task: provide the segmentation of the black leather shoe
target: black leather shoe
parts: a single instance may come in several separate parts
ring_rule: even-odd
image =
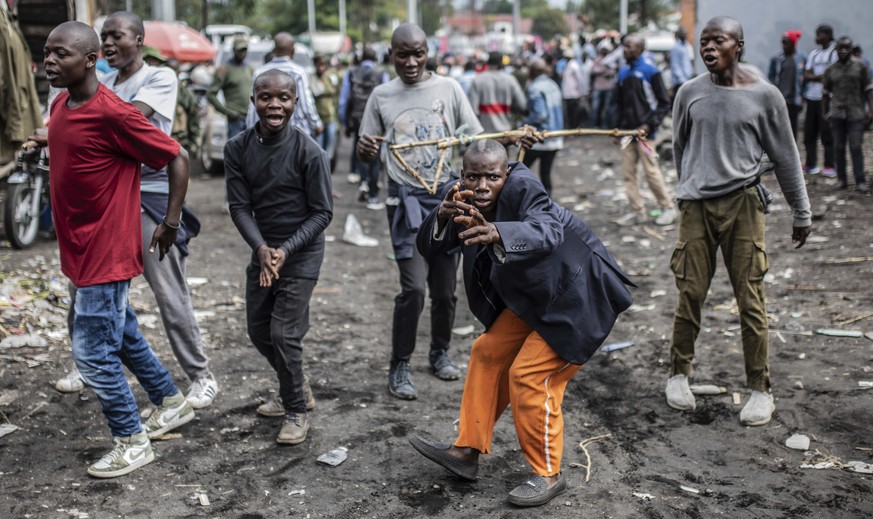
[[[388,388],[390,393],[397,398],[405,400],[413,400],[417,398],[417,393],[414,385],[411,379],[409,361],[399,361],[391,367],[388,376]]]
[[[432,371],[437,378],[448,381],[457,380],[460,378],[460,370],[451,360],[448,354],[448,350],[442,349],[438,349],[429,351],[429,358]]]
[[[478,469],[478,463],[467,462],[454,457],[450,455],[446,452],[450,445],[439,443],[416,436],[414,436],[409,439],[410,444],[421,454],[430,460],[436,463],[457,476],[467,480],[475,480]]]
[[[522,507],[528,507],[539,506],[547,503],[555,497],[566,491],[567,487],[566,480],[560,472],[557,483],[549,489],[548,483],[545,477],[537,475],[533,476],[524,483],[511,491],[509,495],[509,502],[514,505]]]

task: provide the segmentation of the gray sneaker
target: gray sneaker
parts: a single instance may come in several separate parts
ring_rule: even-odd
[[[435,376],[440,379],[447,381],[458,380],[460,377],[460,370],[451,360],[446,349],[438,349],[429,351],[429,358],[431,369]]]
[[[388,377],[388,385],[389,393],[397,398],[405,400],[413,400],[417,398],[417,392],[411,378],[410,367],[408,361],[397,361],[390,369]]]
[[[98,461],[87,468],[88,475],[99,478],[113,478],[127,474],[153,461],[155,457],[148,437],[144,431],[131,436],[114,438],[115,447]]]
[[[286,412],[282,402],[281,397],[277,396],[272,399],[260,405],[257,409],[257,413],[263,416],[272,417],[286,416]],[[310,379],[308,375],[304,375],[303,389],[304,397],[306,404],[306,410],[311,412],[316,406],[316,402],[310,384]]]
[[[85,382],[77,368],[74,367],[73,370],[63,377],[56,381],[55,388],[58,391],[64,393],[72,393],[82,391],[85,387]]]
[[[193,408],[181,392],[177,392],[175,395],[163,398],[162,404],[154,411],[143,426],[143,428],[149,439],[154,439],[193,420],[195,414]]]
[[[276,441],[281,444],[290,444],[292,445],[301,443],[306,440],[309,428],[309,421],[306,413],[289,413],[278,434]]]
[[[668,405],[674,409],[682,411],[693,411],[696,406],[695,398],[689,387],[687,375],[676,375],[668,379],[665,392]]]
[[[740,413],[740,423],[747,426],[760,426],[769,423],[775,410],[772,394],[758,391],[752,391],[750,398]]]
[[[659,226],[665,226],[670,225],[674,223],[678,216],[677,210],[671,207],[669,208],[664,208],[659,216],[655,220],[655,224]]]

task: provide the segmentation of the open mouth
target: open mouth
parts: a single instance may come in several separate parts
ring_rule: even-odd
[[[104,50],[103,52],[103,56],[107,61],[108,62],[112,62],[115,57],[117,56],[117,51],[113,50]]]
[[[478,208],[482,208],[490,206],[491,202],[491,199],[477,198],[473,200],[473,205]]]
[[[718,61],[718,57],[713,54],[708,54],[703,57],[703,60],[706,65],[715,65]]]
[[[264,117],[265,122],[272,126],[280,126],[285,120],[285,116],[281,114],[269,114]]]
[[[59,73],[55,71],[51,71],[47,69],[45,72],[46,78],[50,82],[55,79],[59,77]]]

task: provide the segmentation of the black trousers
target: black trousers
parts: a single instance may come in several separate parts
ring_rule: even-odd
[[[302,341],[309,328],[309,311],[310,299],[317,280],[291,277],[283,277],[273,282],[271,287],[259,287],[259,264],[251,263],[246,270],[246,313],[248,334],[255,348],[265,357],[277,374],[279,385],[279,391],[286,413],[306,413],[306,407],[303,391]]]
[[[865,124],[865,120],[851,121],[844,119],[830,119],[829,122],[834,140],[837,179],[847,184],[847,172],[846,145],[848,145],[852,161],[854,179],[856,185],[865,183],[864,161],[862,148],[863,142],[863,135]]]
[[[790,124],[795,141],[796,141],[797,137],[798,127],[798,119],[802,106],[798,105],[788,104],[787,106],[789,117]]]
[[[540,160],[539,173],[543,186],[549,195],[551,195],[552,187],[550,176],[553,163],[557,154],[558,150],[539,150],[529,149],[525,154],[523,162],[529,169],[535,161]]]
[[[821,101],[816,101],[806,100],[807,108],[804,131],[804,141],[806,149],[806,166],[810,168],[817,166],[817,143],[820,135],[824,151],[824,167],[834,168],[834,151],[832,135],[830,129],[829,124],[825,121],[821,112]]]
[[[397,260],[400,276],[401,291],[395,298],[395,305],[393,317],[391,366],[400,361],[409,361],[415,348],[419,320],[424,308],[426,290],[429,291],[431,303],[431,350],[449,349],[457,299],[455,295],[459,254],[447,255],[439,255],[430,259],[424,259],[415,248],[411,259]],[[419,232],[428,232],[423,229]]]

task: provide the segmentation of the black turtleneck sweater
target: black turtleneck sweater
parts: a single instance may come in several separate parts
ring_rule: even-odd
[[[284,249],[287,258],[279,275],[317,280],[324,253],[324,231],[332,219],[333,205],[329,162],[324,152],[312,138],[290,124],[282,133],[271,137],[260,137],[255,127],[245,130],[227,143],[224,150],[227,191],[230,212],[233,222],[253,252],[252,261],[258,264],[257,249],[263,244]]]

